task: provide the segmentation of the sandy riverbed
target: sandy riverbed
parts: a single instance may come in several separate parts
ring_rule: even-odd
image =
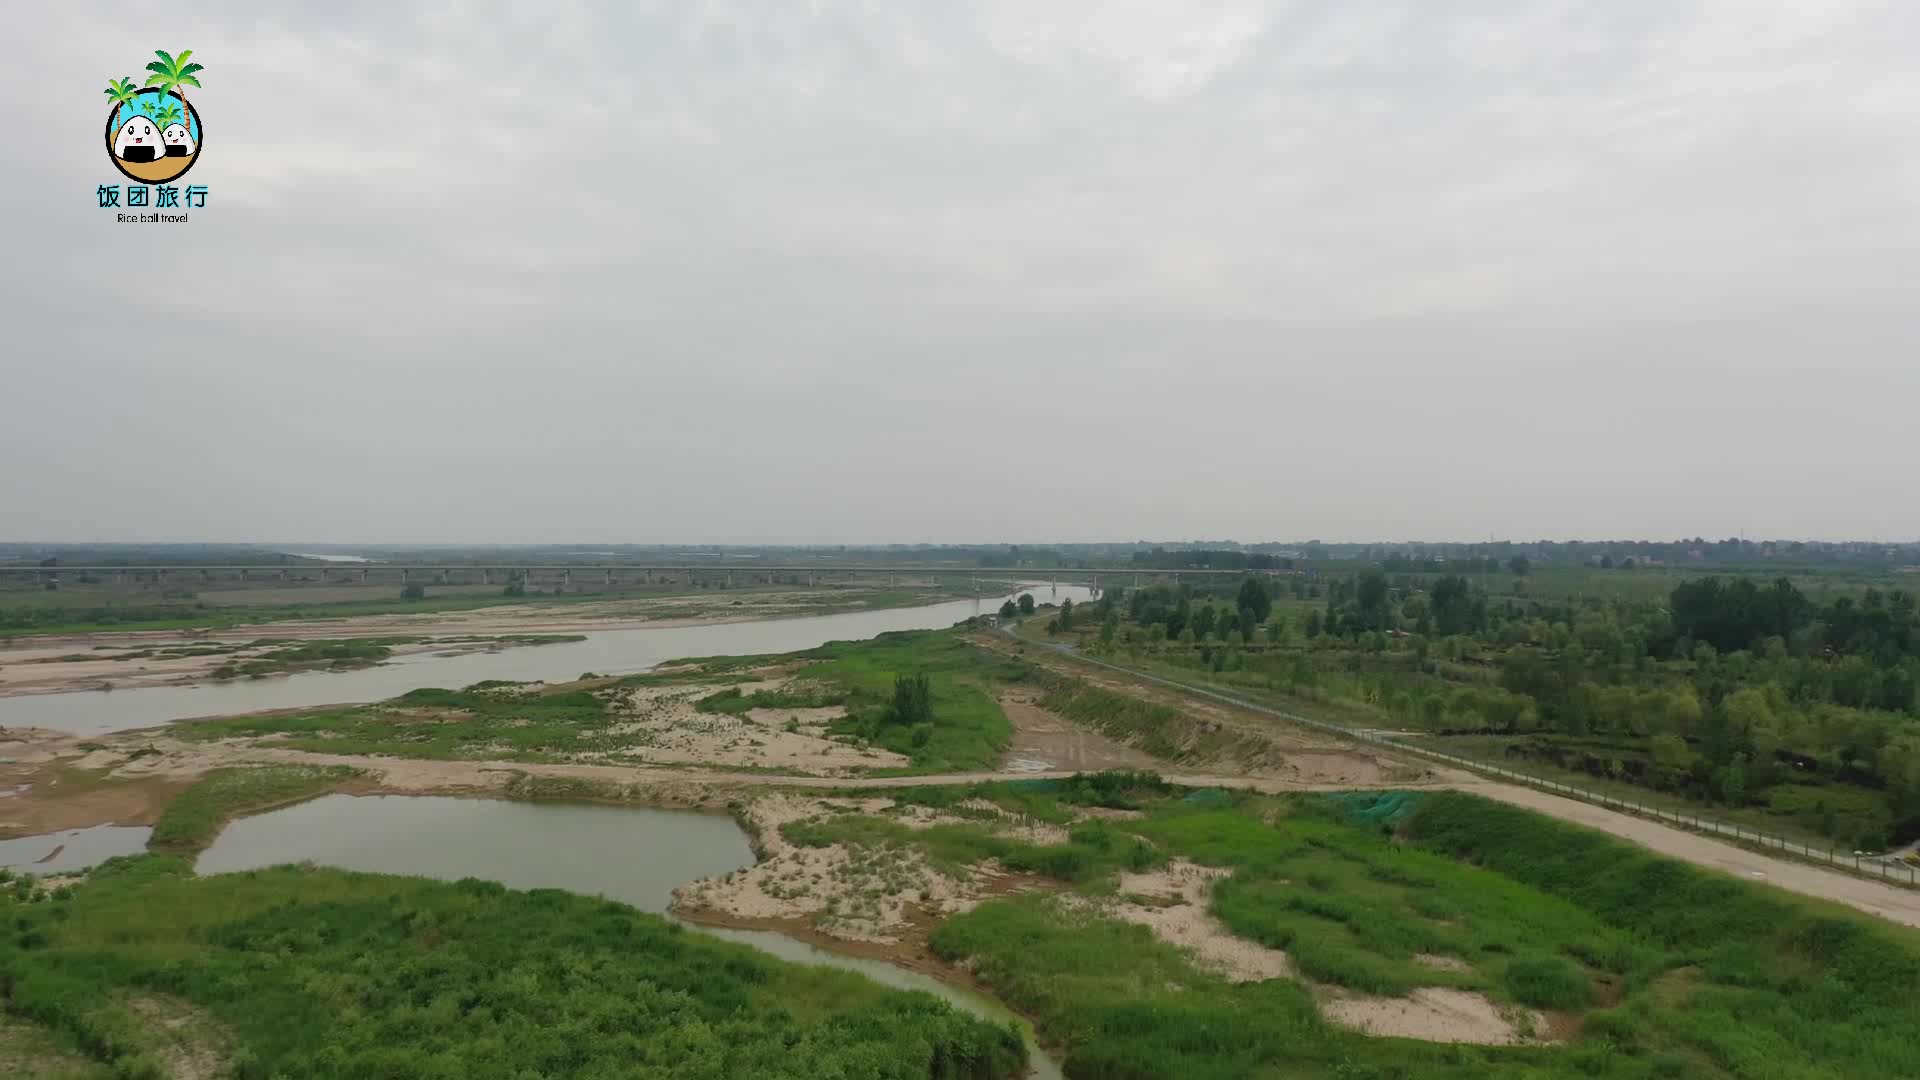
[[[403,635],[435,637],[585,634],[593,631],[714,625],[828,613],[861,607],[864,590],[835,590],[650,597],[568,603],[502,605],[463,611],[389,614],[262,623],[209,632],[143,631],[0,638],[0,696],[204,682],[220,665],[252,654],[241,653],[200,656],[128,656],[156,649],[234,645],[266,639],[285,641],[335,640]],[[503,647],[486,643],[394,646],[395,656]],[[912,603],[936,603],[954,597],[930,592]]]

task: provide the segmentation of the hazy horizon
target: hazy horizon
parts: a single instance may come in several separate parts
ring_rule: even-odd
[[[0,432],[0,535],[214,543],[236,536],[410,536],[380,543],[526,543],[597,534],[633,543],[921,543],[970,534],[1034,544],[1119,536],[1571,538],[1737,536],[1898,542],[1920,537],[1912,403],[1920,399],[1920,78],[1911,65],[1920,7],[1886,0],[1629,0],[1607,5],[1202,2],[867,6],[726,0],[618,13],[583,4],[435,8],[216,0],[153,21],[100,5],[32,5],[14,13],[15,38],[34,47],[34,83],[0,148],[14,205],[0,280],[11,332],[0,366],[13,405]],[[95,186],[120,181],[99,145],[107,80],[139,71],[157,48],[195,51],[208,204],[183,225],[123,227],[95,205]]]
[[[1602,536],[1444,538],[1426,537],[1388,538],[1344,538],[1320,536],[1301,538],[1198,538],[1080,539],[903,541],[875,540],[818,543],[773,541],[741,543],[710,540],[635,541],[604,538],[569,538],[510,542],[482,540],[288,540],[266,539],[186,540],[161,537],[133,540],[0,538],[0,546],[216,546],[269,547],[299,555],[295,548],[378,549],[475,549],[519,547],[589,549],[600,547],[687,548],[794,548],[798,549],[931,547],[979,549],[1014,546],[1026,548],[1109,546],[1304,546],[1312,544],[1335,546],[1433,546],[1570,544],[1668,545],[1700,540],[1710,544],[1733,539],[1755,544],[1869,544],[1899,547],[1920,544],[1920,537],[1898,538],[1845,537],[1732,536],[1692,535],[1658,537]]]

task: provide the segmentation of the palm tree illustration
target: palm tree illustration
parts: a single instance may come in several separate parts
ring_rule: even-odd
[[[185,118],[179,104],[172,101],[167,101],[154,119],[155,124],[164,130],[168,126],[172,124],[185,124]]]
[[[121,110],[130,105],[139,94],[130,78],[122,78],[117,80],[110,80],[109,85],[104,92],[111,98],[116,106],[110,127],[118,127]]]
[[[192,50],[183,51],[177,59],[165,51],[155,50],[159,59],[146,65],[146,69],[153,73],[146,80],[146,87],[157,87],[163,98],[170,93],[178,97],[184,108],[187,101],[183,87],[189,85],[201,89],[201,84],[193,74],[204,69],[202,64],[188,62]]]

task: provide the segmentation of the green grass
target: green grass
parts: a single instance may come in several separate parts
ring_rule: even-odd
[[[326,753],[382,754],[429,759],[557,761],[582,753],[618,754],[644,751],[658,733],[623,729],[628,715],[618,698],[639,688],[685,686],[689,695],[722,687],[694,704],[699,714],[737,716],[755,708],[846,707],[848,716],[830,726],[830,734],[903,754],[912,764],[879,773],[918,774],[991,768],[1010,740],[1011,726],[989,689],[1026,676],[1025,665],[1004,663],[947,632],[886,634],[872,641],[831,644],[820,649],[788,655],[711,658],[678,662],[693,669],[632,676],[593,691],[489,681],[459,690],[423,688],[382,703],[319,709],[296,713],[217,718],[176,723],[173,733],[191,740],[280,734],[282,747]],[[927,672],[932,690],[932,722],[910,728],[885,719],[896,674]],[[792,690],[745,693],[727,683],[747,681],[752,668],[796,661],[807,662],[801,684]]]
[[[112,1070],[99,1063],[85,1059],[57,1033],[16,1017],[0,1014],[0,1076],[32,1078],[36,1080],[112,1080]]]
[[[1550,1010],[1574,1033],[1562,1044],[1502,1048],[1456,1047],[1360,1036],[1321,1022],[1304,987],[1287,979],[1235,985],[1195,967],[1182,953],[1145,932],[1036,895],[991,901],[936,928],[930,944],[938,956],[966,963],[998,994],[1036,1019],[1043,1036],[1064,1045],[1068,1076],[1137,1077],[1498,1077],[1516,1080],[1766,1077],[1771,1080],[1920,1076],[1920,1047],[1909,1036],[1920,1022],[1920,936],[1845,911],[1662,859],[1605,836],[1463,794],[1274,798],[1241,795],[1150,800],[1146,819],[1110,825],[1150,840],[1160,852],[1234,870],[1216,886],[1211,912],[1237,935],[1288,951],[1297,970],[1315,982],[1393,996],[1420,986],[1452,986],[1484,993],[1497,1004]],[[1420,962],[1425,954],[1460,960],[1463,970],[1439,969]]]
[[[474,879],[453,883],[292,867],[196,879],[182,860],[152,856],[108,863],[67,900],[23,904],[1,899],[0,969],[8,1012],[53,1030],[121,1077],[160,1076],[148,1052],[156,1037],[119,1003],[127,994],[162,995],[204,1009],[233,1036],[232,1074],[244,1078],[628,1078],[1000,1078],[1015,1075],[1026,1055],[1016,1030],[968,1017],[932,995],[891,990],[853,973],[786,963],[739,945],[714,940],[617,903],[550,890],[519,892]]]
[[[833,707],[846,704],[847,695],[828,692],[761,690],[743,695],[737,687],[728,687],[700,699],[695,706],[697,711],[742,716],[754,709],[805,708]]]
[[[212,739],[273,734],[287,735],[278,745],[321,753],[382,754],[423,759],[550,760],[578,751],[616,749],[625,745],[607,730],[619,719],[600,695],[584,690],[551,691],[536,685],[496,684],[461,690],[422,688],[377,705],[341,707],[289,714],[243,716],[184,722],[173,726],[174,733],[186,739]]]
[[[152,831],[148,846],[156,850],[191,852],[207,846],[231,818],[322,794],[360,775],[359,770],[334,766],[276,765],[220,769],[208,773],[170,802]]]
[[[769,664],[805,662],[802,678],[814,688],[782,694],[720,695],[706,710],[737,713],[767,703],[776,708],[826,704],[845,706],[848,716],[830,726],[830,734],[854,738],[909,758],[910,767],[873,770],[874,775],[908,775],[976,770],[991,767],[1009,744],[1013,729],[994,697],[995,689],[1027,680],[1033,673],[1029,665],[1000,658],[947,631],[890,632],[866,641],[833,642],[816,649],[783,655],[696,658],[678,663],[699,665],[697,671],[675,676],[640,676],[623,682],[656,684],[677,679],[716,680]],[[897,676],[927,674],[931,685],[932,722],[922,728],[889,722],[886,715]]]
[[[1012,727],[990,690],[995,684],[1020,680],[1029,673],[1025,665],[1004,662],[947,631],[887,633],[865,642],[837,642],[797,655],[817,662],[806,668],[806,677],[845,691],[849,717],[833,726],[836,733],[863,736],[874,745],[909,757],[912,769],[890,770],[901,774],[961,771],[991,767],[1011,741]],[[896,675],[926,673],[931,683],[933,720],[922,743],[912,729],[884,721],[883,714],[892,697]]]

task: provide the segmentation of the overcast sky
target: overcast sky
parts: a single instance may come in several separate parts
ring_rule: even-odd
[[[1920,537],[1920,5],[1909,0],[1156,2],[726,0],[640,4],[233,3],[13,6],[7,24],[25,65],[6,97],[0,369],[0,539],[193,540],[894,542],[1212,537],[1327,540],[1721,536]],[[101,149],[108,79],[141,72],[155,48],[195,50],[208,205],[183,225],[114,225],[95,187],[121,181]]]

